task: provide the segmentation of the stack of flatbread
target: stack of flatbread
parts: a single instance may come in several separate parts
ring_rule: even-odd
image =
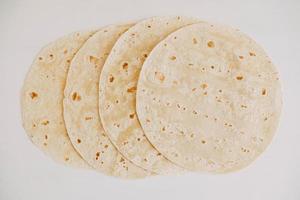
[[[25,79],[21,95],[21,102],[23,125],[31,141],[50,157],[59,162],[74,167],[94,169],[107,175],[128,179],[142,178],[154,175],[170,175],[179,174],[189,171],[217,173],[224,173],[239,170],[249,165],[264,151],[271,141],[278,124],[282,104],[280,83],[276,69],[262,48],[254,41],[236,29],[218,24],[206,22],[196,19],[176,16],[174,17],[155,17],[134,23],[111,25],[95,30],[76,32],[61,38],[45,46],[37,55]]]

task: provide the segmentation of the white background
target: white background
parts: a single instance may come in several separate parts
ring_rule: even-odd
[[[212,1],[188,0],[129,0],[83,1],[75,0],[65,1],[51,0],[47,1],[37,0],[26,1],[0,0],[0,123],[0,200],[25,200],[96,199],[149,199],[153,200],[164,199],[212,199],[233,200],[237,199],[290,200],[300,200],[300,66],[300,0],[273,1],[253,0]],[[134,181],[126,181],[104,176],[96,172],[90,171],[71,169],[55,163],[36,148],[28,139],[21,125],[19,99],[20,88],[26,73],[33,59],[42,46],[58,37],[73,31],[102,26],[107,24],[139,19],[159,15],[174,15],[196,16],[202,19],[224,23],[238,28],[248,34],[263,46],[278,67],[283,87],[284,99],[284,106],[279,128],[273,141],[265,153],[250,166],[240,172],[223,175],[190,174],[174,177],[156,177]]]

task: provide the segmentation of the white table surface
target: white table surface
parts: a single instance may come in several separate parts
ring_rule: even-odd
[[[233,200],[237,199],[254,200],[300,200],[300,67],[300,0],[273,1],[255,0],[208,1],[194,0],[104,0],[85,1],[73,0],[67,1],[51,0],[47,1],[37,0],[0,0],[0,131],[0,200],[25,200],[98,199],[120,199],[124,200],[147,199],[155,200],[162,199],[212,199]],[[283,87],[284,99],[284,105],[280,125],[271,145],[252,165],[239,172],[225,175],[190,174],[174,177],[156,177],[134,181],[125,181],[105,176],[97,172],[73,169],[57,164],[38,150],[28,139],[21,125],[19,100],[22,83],[26,73],[33,59],[42,46],[58,37],[73,31],[96,27],[128,20],[134,20],[159,15],[180,15],[180,14],[231,25],[240,29],[251,36],[263,46],[278,67]]]

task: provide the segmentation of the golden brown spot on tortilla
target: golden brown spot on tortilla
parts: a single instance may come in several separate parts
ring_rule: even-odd
[[[47,134],[46,136],[45,134],[45,140],[49,139],[48,138]]]
[[[204,140],[202,140],[201,143],[204,144],[207,142]]]
[[[252,52],[249,52],[249,55],[252,56],[256,56],[256,54]]]
[[[137,141],[140,141],[142,139],[138,138],[137,137]]]
[[[267,121],[269,119],[266,117],[265,116],[264,121]]]
[[[96,64],[99,59],[97,57],[93,56],[89,56],[89,62],[95,64]]]
[[[209,41],[207,44],[208,47],[211,48],[215,47],[214,42],[213,41]]]
[[[162,131],[165,131],[165,127],[162,127]]]
[[[133,119],[135,114],[133,114],[135,113],[131,114],[128,116],[132,119]]]
[[[193,88],[192,91],[195,91],[196,89],[197,88]]]
[[[205,83],[204,83],[199,86],[203,89],[204,89],[208,87],[209,86]]]
[[[240,60],[241,59],[245,58],[243,56],[239,56]]]
[[[266,95],[266,89],[264,87],[262,90],[262,95]]]
[[[43,61],[43,57],[42,57],[37,58],[41,61],[42,59]]]
[[[145,119],[147,120],[145,121],[149,123],[151,121],[149,119]]]
[[[170,56],[170,60],[176,60],[176,56]]]
[[[66,60],[67,63],[69,64],[71,61],[70,60]]]
[[[214,66],[211,66],[211,69],[214,69]]]
[[[247,106],[245,105],[241,105],[241,108],[247,108]]]
[[[204,95],[206,96],[207,94],[206,90],[203,94]]]
[[[149,56],[147,54],[143,54],[144,58],[147,58]]]
[[[146,27],[151,28],[151,26],[149,25]]]
[[[49,123],[49,121],[47,120],[44,121],[40,124],[44,125],[48,125]]]
[[[66,49],[62,52],[65,54],[69,53],[68,52],[68,50]]]
[[[76,93],[78,92],[74,92],[72,95],[72,100],[75,101],[80,101],[81,100],[81,96],[78,94]]]
[[[91,120],[93,118],[89,116],[88,116],[84,118],[86,119],[84,120]]]
[[[120,160],[120,162],[124,162],[125,161],[124,158],[121,157]]]
[[[82,142],[81,141],[80,139],[77,139],[77,142],[78,144]]]
[[[65,161],[69,161],[69,158],[67,157],[65,157]]]
[[[49,54],[49,56],[52,60],[54,56],[53,54]]]
[[[100,152],[96,152],[96,158],[94,159],[98,160],[100,155]]]
[[[144,160],[146,163],[148,161],[145,157]]]
[[[162,82],[163,80],[164,82],[165,77],[163,73],[159,72],[155,72],[155,77]]]
[[[31,92],[30,95],[31,98],[33,99],[38,97],[38,94],[35,92]]]
[[[196,38],[193,38],[193,44],[197,44],[198,42]]]
[[[127,89],[128,94],[129,93],[133,93],[136,92],[136,88],[137,90],[136,86],[134,86],[132,87]]]
[[[193,114],[199,114],[195,111],[193,111]]]
[[[236,79],[238,80],[242,80],[243,78],[243,76],[237,76]]]
[[[128,63],[126,62],[124,63],[123,63],[122,67],[124,70],[128,69]]]
[[[109,82],[113,82],[114,81],[114,77],[111,75],[110,74],[109,81]]]
[[[47,143],[43,143],[44,146],[47,146]]]
[[[108,148],[108,147],[107,143],[104,147],[104,148]]]

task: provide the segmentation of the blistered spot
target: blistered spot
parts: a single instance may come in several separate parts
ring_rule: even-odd
[[[110,75],[109,78],[109,82],[113,82],[114,80],[114,76]]]
[[[50,122],[47,120],[46,120],[41,123],[41,124],[45,126],[49,124]]]
[[[250,150],[243,147],[241,147],[241,151],[245,153],[249,153],[250,151]]]
[[[236,79],[238,80],[242,80],[243,78],[243,76],[237,76]]]
[[[266,90],[267,89],[263,88],[261,93],[262,95],[266,95]]]
[[[132,119],[133,119],[135,114],[133,114],[135,113],[131,114],[128,116]]]
[[[176,60],[176,56],[170,56],[170,60]]]
[[[78,92],[74,92],[72,95],[72,100],[75,101],[80,101],[81,100],[81,96],[78,94],[76,93]]]
[[[85,120],[87,121],[92,119],[92,117],[88,116],[84,118],[86,119]]]
[[[209,86],[205,83],[204,83],[199,86],[203,89],[205,89]]]
[[[32,99],[34,99],[38,97],[38,94],[36,92],[32,92],[29,94]]]
[[[96,156],[95,159],[98,160],[100,155],[100,152],[96,152]]]
[[[78,144],[82,142],[81,141],[80,139],[77,139],[77,142]]]
[[[209,41],[207,44],[208,47],[211,48],[215,47],[215,45],[213,41]]]
[[[197,44],[198,42],[196,38],[193,38],[193,44]]]
[[[245,58],[243,56],[239,56],[240,60],[241,59]]]
[[[165,77],[163,73],[159,72],[155,72],[155,78],[161,81],[162,83],[164,81]]]
[[[136,88],[137,90],[136,86],[134,86],[132,87],[127,89],[128,94],[129,93],[133,93],[136,92]]]
[[[257,55],[253,52],[249,52],[249,55],[251,56],[255,56]]]
[[[122,66],[123,69],[126,70],[128,69],[128,63],[126,62],[124,62]]]

